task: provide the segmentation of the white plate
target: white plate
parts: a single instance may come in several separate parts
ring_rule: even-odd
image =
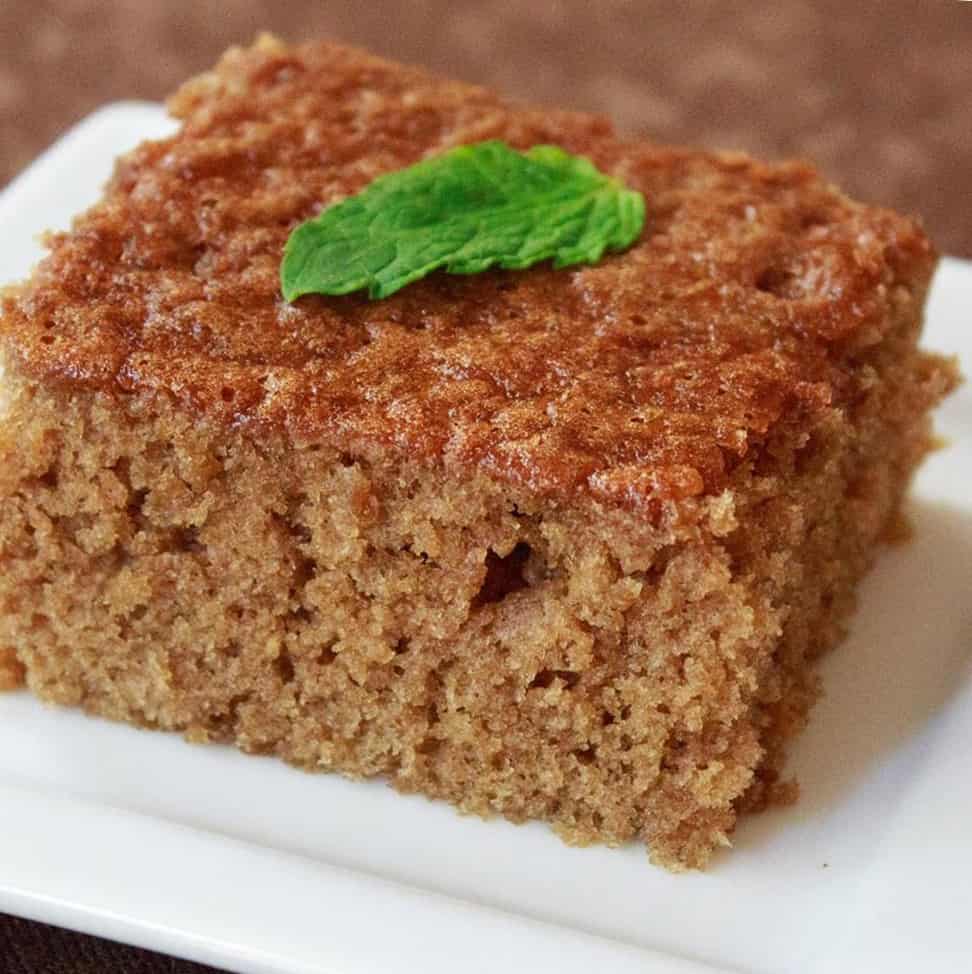
[[[532,971],[585,972],[860,972],[967,971],[972,969],[968,911],[972,896],[972,776],[968,760],[972,727],[972,395],[966,386],[942,409],[939,424],[953,446],[930,459],[918,478],[911,507],[917,531],[913,543],[888,551],[866,583],[851,639],[823,664],[827,691],[791,758],[804,790],[799,805],[745,821],[735,836],[735,849],[705,874],[673,876],[650,866],[642,848],[570,850],[541,825],[519,827],[458,816],[446,805],[398,795],[383,785],[301,774],[271,759],[243,756],[228,748],[189,746],[177,736],[148,733],[44,706],[25,693],[0,695],[0,909],[248,972],[363,974]],[[117,151],[171,128],[157,105],[121,104],[101,110],[68,135],[0,196],[0,281],[23,277],[39,252],[31,236],[93,201]],[[934,288],[926,341],[972,362],[972,264],[946,259]]]

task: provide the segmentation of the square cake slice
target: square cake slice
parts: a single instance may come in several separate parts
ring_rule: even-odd
[[[935,252],[914,221],[846,199],[808,166],[656,146],[619,137],[603,118],[513,106],[492,93],[325,42],[290,47],[266,37],[185,86],[170,101],[181,131],[121,158],[103,199],[50,244],[30,282],[5,292],[0,321],[0,664],[7,684],[21,672],[40,698],[124,721],[275,754],[302,767],[386,778],[398,788],[452,801],[464,811],[549,821],[570,843],[644,841],[655,861],[670,868],[701,867],[728,838],[739,812],[789,792],[777,779],[785,740],[802,726],[818,688],[813,661],[841,638],[857,583],[893,521],[912,472],[931,444],[928,412],[956,380],[953,365],[916,348]],[[429,277],[380,302],[359,295],[282,300],[278,266],[294,226],[374,179],[453,146],[500,138],[521,149],[548,142],[585,156],[645,195],[648,221],[636,245],[593,266]]]

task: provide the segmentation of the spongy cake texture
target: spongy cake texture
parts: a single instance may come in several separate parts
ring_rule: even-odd
[[[772,792],[785,739],[802,725],[817,688],[811,661],[838,640],[853,594],[930,438],[927,412],[955,381],[952,366],[915,348],[935,253],[914,221],[849,201],[802,164],[775,165],[619,139],[601,118],[511,107],[492,94],[326,43],[291,48],[266,39],[181,89],[171,106],[184,125],[173,138],[141,146],[120,162],[103,201],[59,236],[31,281],[5,296],[0,336],[7,371],[0,448],[0,665],[44,698],[128,721],[275,753],[305,767],[387,777],[398,787],[448,799],[469,811],[548,820],[571,842],[645,840],[656,861],[673,868],[702,865],[731,832],[737,813]],[[284,304],[277,274],[284,240],[296,223],[375,177],[455,144],[500,137],[520,147],[551,141],[583,154],[647,195],[647,230],[635,247],[594,267],[428,278],[383,301],[314,297]]]

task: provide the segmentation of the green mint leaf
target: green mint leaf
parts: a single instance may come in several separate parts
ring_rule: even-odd
[[[644,198],[598,170],[590,161],[551,145],[537,146],[522,154],[500,141],[488,141],[455,149],[376,179],[360,193],[331,206],[315,218],[297,227],[288,238],[281,267],[282,292],[287,302],[309,293],[340,295],[366,288],[371,299],[383,298],[440,268],[454,274],[474,274],[490,268],[521,269],[551,258],[555,268],[598,261],[605,252],[625,249],[640,235],[644,222]]]

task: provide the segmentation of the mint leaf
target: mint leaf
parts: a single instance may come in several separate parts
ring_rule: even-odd
[[[522,154],[500,141],[488,141],[455,149],[376,179],[360,193],[331,206],[315,218],[297,227],[288,238],[281,267],[281,288],[287,302],[309,293],[340,295],[367,288],[370,298],[383,298],[439,268],[454,274],[474,274],[491,267],[522,269],[551,258],[555,268],[598,261],[606,251],[626,248],[639,236],[644,222],[644,197],[597,170],[590,161],[550,145],[537,146]]]

